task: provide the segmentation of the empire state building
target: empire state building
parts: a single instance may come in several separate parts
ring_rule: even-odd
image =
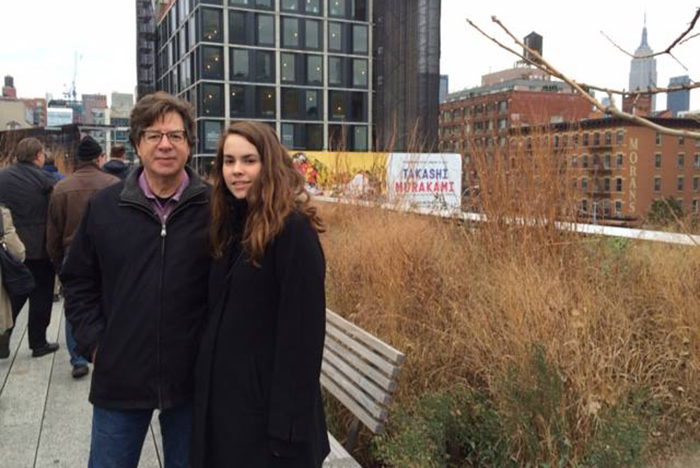
[[[651,87],[657,86],[657,82],[656,59],[648,57],[654,53],[647,40],[646,16],[643,30],[641,43],[635,52],[631,64],[629,79],[629,91],[644,91]],[[656,95],[652,95],[651,104],[651,111],[656,111]]]

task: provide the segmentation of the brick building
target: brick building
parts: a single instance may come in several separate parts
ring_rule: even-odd
[[[562,172],[566,177],[570,177],[580,215],[595,223],[635,226],[643,224],[654,201],[669,197],[679,200],[685,214],[699,214],[700,199],[700,140],[660,134],[651,128],[616,118],[598,118],[557,124],[550,126],[548,131],[533,131],[533,136],[529,135],[529,129],[512,133],[507,150],[510,154],[527,154],[527,148],[547,148],[552,157],[560,161],[566,161],[567,170]],[[700,122],[689,119],[665,118],[651,118],[654,122],[667,127],[700,132]],[[537,138],[545,139],[543,144]]]
[[[482,76],[482,86],[449,94],[445,102],[440,104],[439,126],[438,133],[440,151],[459,152],[467,156],[474,147],[492,148],[505,147],[510,129],[526,126],[547,124],[581,119],[588,117],[591,112],[591,105],[572,90],[567,84],[557,81],[552,81],[538,70],[525,67],[516,68]]]

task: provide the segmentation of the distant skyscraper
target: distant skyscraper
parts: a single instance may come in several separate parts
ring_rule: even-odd
[[[656,59],[648,57],[654,53],[648,43],[647,36],[646,15],[643,30],[641,44],[634,53],[635,58],[631,61],[631,65],[629,79],[629,91],[644,91],[651,87],[657,86],[657,82]],[[651,111],[656,111],[656,96],[653,95],[651,101]]]
[[[690,90],[686,89],[686,90],[671,92],[667,94],[667,108],[672,113],[673,117],[677,117],[679,112],[689,110],[690,100]],[[682,76],[674,77],[670,78],[669,87],[671,87],[682,84],[690,84],[691,82],[690,78],[687,74]]]

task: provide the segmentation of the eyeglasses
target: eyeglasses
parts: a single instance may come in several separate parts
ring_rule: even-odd
[[[147,143],[152,144],[157,144],[161,142],[163,136],[167,136],[168,140],[173,144],[180,144],[185,142],[187,135],[186,131],[182,130],[177,130],[173,131],[165,132],[154,130],[143,130],[142,133],[142,137]]]

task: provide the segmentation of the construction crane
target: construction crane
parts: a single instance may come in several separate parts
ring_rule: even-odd
[[[74,54],[74,65],[72,81],[70,86],[63,94],[66,99],[74,101],[77,101],[77,97],[76,82],[78,67],[79,63],[82,58],[82,54],[80,54],[76,51]]]

